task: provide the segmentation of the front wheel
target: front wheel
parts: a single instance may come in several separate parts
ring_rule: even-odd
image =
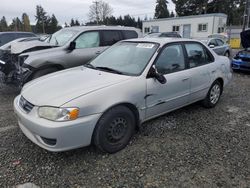
[[[93,136],[93,141],[96,147],[102,151],[105,152],[110,153],[114,153],[119,151],[126,147],[134,133],[135,129],[136,122],[135,117],[131,110],[128,108],[124,106],[118,106],[109,110],[105,113],[104,114],[98,122],[95,129]]]
[[[217,102],[218,103],[222,93],[222,86],[221,84],[218,80],[214,82],[211,87],[206,97],[203,101],[203,106],[208,108],[212,108],[216,106]]]

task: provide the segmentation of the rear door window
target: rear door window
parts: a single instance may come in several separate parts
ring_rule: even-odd
[[[224,44],[224,42],[222,40],[218,39],[216,39],[216,41],[218,45],[219,46],[223,46]]]
[[[185,46],[187,53],[189,65],[190,68],[198,67],[209,63],[213,62],[213,58],[211,54],[205,48],[205,47],[198,43],[187,43],[189,44],[185,44]]]
[[[218,45],[215,39],[212,39],[209,43],[208,45],[210,46],[211,45],[216,46],[214,47],[218,46]]]
[[[121,40],[122,40],[121,34],[120,31],[116,30],[118,31],[114,30],[113,31],[111,30],[105,30],[103,31],[102,32],[102,46],[110,46]]]
[[[125,39],[138,38],[138,36],[137,32],[129,30],[124,30],[122,31],[124,38]]]

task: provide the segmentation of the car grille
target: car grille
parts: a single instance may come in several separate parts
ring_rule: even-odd
[[[34,105],[29,102],[22,96],[21,95],[19,102],[19,106],[27,113],[28,113],[33,109]]]

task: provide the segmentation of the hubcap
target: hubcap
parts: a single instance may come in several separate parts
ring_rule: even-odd
[[[120,140],[126,135],[127,129],[127,122],[124,118],[120,117],[116,118],[110,123],[110,125],[108,131],[108,140],[113,143],[114,143]]]
[[[217,84],[215,84],[212,88],[210,94],[210,100],[212,104],[216,104],[218,102],[221,92],[220,86]]]

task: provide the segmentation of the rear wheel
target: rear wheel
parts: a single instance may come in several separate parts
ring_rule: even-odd
[[[225,56],[229,58],[230,58],[230,54],[227,50],[224,55]]]
[[[42,69],[35,72],[32,77],[32,80],[40,77],[54,72],[58,71],[58,69],[53,67],[50,68]]]
[[[222,91],[222,86],[221,84],[218,80],[214,82],[211,87],[206,97],[203,101],[203,106],[209,108],[215,107],[216,105],[219,101]]]
[[[130,109],[124,106],[118,106],[111,109],[105,113],[104,114],[101,118],[97,124],[93,135],[93,139],[95,146],[99,149],[104,152],[110,153],[114,153],[119,151],[126,147],[129,142],[135,131],[135,128],[136,122],[134,114],[132,113]]]

